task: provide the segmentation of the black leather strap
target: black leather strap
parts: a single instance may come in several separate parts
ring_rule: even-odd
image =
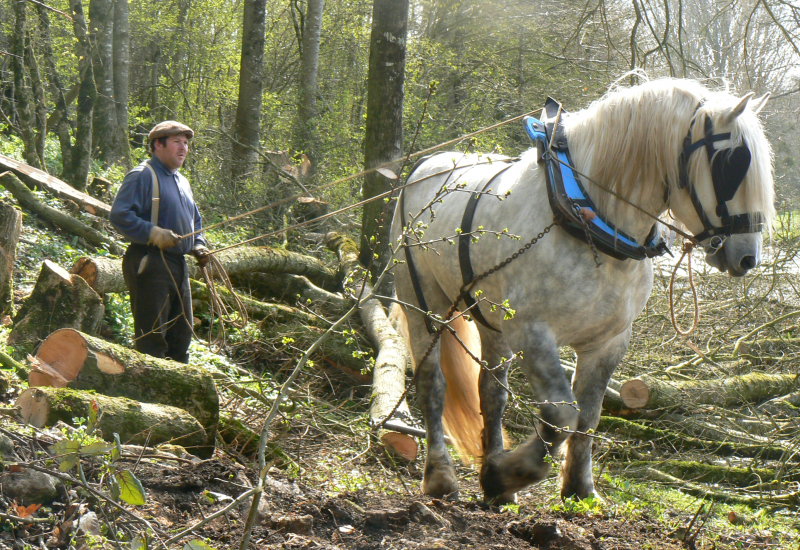
[[[406,231],[404,239],[406,260],[410,278],[418,304],[419,308],[425,312],[430,312],[421,286],[411,251],[410,242]],[[404,191],[401,191],[399,203],[400,215],[402,216],[403,226],[406,224],[404,201]],[[429,316],[425,314],[425,320],[426,328],[429,334],[434,334],[436,330]]]
[[[458,242],[459,262],[462,274],[462,280],[465,287],[474,280],[475,275],[471,265],[470,252],[470,245],[473,219],[477,205],[481,197],[487,190],[494,180],[513,165],[509,164],[491,176],[483,186],[480,192],[473,192],[470,196],[462,218],[461,231]],[[465,290],[460,294],[471,314],[479,323],[494,331],[499,332],[499,330],[491,326],[482,314],[479,306],[474,298]]]

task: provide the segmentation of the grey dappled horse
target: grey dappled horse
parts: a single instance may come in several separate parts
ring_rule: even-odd
[[[476,285],[479,310],[494,330],[475,323],[480,339],[468,337],[471,325],[458,316],[452,323],[474,354],[482,358],[491,370],[482,370],[447,333],[419,369],[417,390],[427,429],[427,454],[422,490],[435,497],[457,494],[458,484],[443,434],[445,426],[461,450],[483,457],[480,480],[487,501],[512,502],[516,492],[545,478],[551,467],[545,457],[567,442],[561,469],[561,497],[594,495],[589,431],[597,427],[606,384],[628,348],[632,323],[643,309],[651,292],[653,277],[651,260],[620,260],[601,254],[602,266],[596,267],[591,248],[558,226],[517,259]],[[722,224],[716,203],[726,199],[729,215],[739,220],[756,218],[769,229],[773,216],[772,152],[756,115],[768,99],[737,98],[727,92],[713,91],[694,81],[666,79],[613,91],[584,110],[564,116],[564,127],[575,167],[657,217],[668,213],[694,235],[702,236],[708,264],[739,277],[761,262],[761,225],[750,231],[709,237],[701,216],[717,228]],[[469,197],[505,159],[498,156],[465,155],[457,152],[436,155],[420,165],[408,180],[417,184],[406,188],[392,226],[393,244],[403,243],[403,223],[415,229],[395,258],[404,262],[410,254],[429,311],[444,317],[463,284],[458,254],[457,235]],[[534,148],[492,180],[491,193],[478,202],[471,230],[481,226],[488,232],[470,245],[471,269],[478,275],[506,259],[554,220],[547,195],[544,171]],[[512,451],[505,451],[501,420],[506,402],[508,358],[520,351],[519,363],[539,402],[561,403],[542,405],[535,435]],[[618,229],[642,243],[653,226],[654,220],[584,180],[583,185],[596,206]],[[717,170],[715,157],[743,149],[749,149],[750,161],[742,170],[743,182],[715,182],[731,198],[720,199],[714,179],[727,177],[725,166]],[[417,365],[433,339],[418,308],[405,307],[412,353]],[[397,299],[416,307],[418,302],[408,268],[396,267]],[[571,346],[577,354],[577,368],[570,385],[559,362],[558,347]],[[505,299],[516,312],[510,320],[507,308],[498,307]],[[709,128],[714,135],[709,148],[703,140]],[[522,240],[495,235],[505,229]],[[686,158],[681,179],[682,153]]]

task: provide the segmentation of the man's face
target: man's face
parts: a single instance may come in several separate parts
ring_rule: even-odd
[[[154,144],[155,150],[155,156],[159,158],[166,166],[172,170],[176,170],[182,166],[188,152],[189,140],[186,135],[182,134],[167,137],[166,145],[162,145],[157,139]]]

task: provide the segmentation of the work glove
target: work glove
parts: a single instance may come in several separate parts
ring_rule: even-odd
[[[209,261],[211,256],[211,252],[206,246],[202,245],[198,245],[190,251],[195,257],[200,268],[204,268]]]
[[[163,250],[169,248],[173,247],[179,244],[181,238],[174,232],[154,225],[149,234],[149,244],[152,244]]]

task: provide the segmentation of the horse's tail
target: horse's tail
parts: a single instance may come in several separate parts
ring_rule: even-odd
[[[468,464],[474,459],[480,459],[482,455],[482,440],[483,421],[480,411],[479,388],[478,384],[480,367],[472,358],[450,332],[446,331],[442,336],[440,358],[441,369],[447,383],[444,405],[443,418],[444,429],[463,461]],[[465,320],[460,316],[450,321],[450,326],[473,355],[480,358],[480,338],[474,324]],[[396,304],[392,307],[390,315],[397,331],[408,340],[407,321],[401,307]]]

